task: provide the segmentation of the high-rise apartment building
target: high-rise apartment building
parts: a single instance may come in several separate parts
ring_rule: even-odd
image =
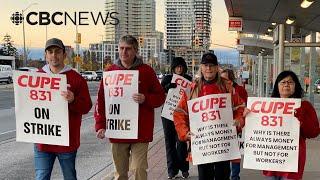
[[[195,41],[199,41],[199,45],[198,46],[202,47],[207,50],[210,46],[211,23],[211,0],[194,0],[195,18],[195,38],[194,36]]]
[[[189,47],[191,46],[192,32],[192,26],[193,22],[194,12],[193,0],[166,0],[165,3],[165,28],[166,34],[165,39],[167,48]]]
[[[155,33],[155,0],[106,0],[105,7],[106,13],[111,12],[118,12],[117,17],[119,20],[119,24],[115,25],[109,24],[106,25],[105,36],[106,34],[105,40],[112,42],[118,42],[121,36],[129,34],[137,37],[141,36],[145,37],[150,36]]]
[[[183,47],[192,47],[192,41],[194,46],[203,48],[208,49],[210,45],[211,21],[211,0],[166,0],[165,4],[166,8],[165,18],[166,22],[166,27],[165,25],[166,33],[166,44],[167,48],[174,48],[172,49]]]
[[[174,51],[176,53],[173,55],[184,57],[189,67],[192,67],[192,73],[194,73],[201,57],[204,51],[207,51],[210,46],[211,22],[211,0],[165,0],[165,22],[165,32],[166,30],[165,36],[166,48]]]

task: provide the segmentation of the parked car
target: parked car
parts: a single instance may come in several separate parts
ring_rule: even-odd
[[[87,80],[92,81],[97,79],[97,75],[95,71],[85,71],[84,73],[83,71],[82,77]]]
[[[9,84],[12,83],[12,69],[10,65],[0,65],[0,82],[5,82]]]
[[[320,79],[317,79],[314,84],[314,92],[316,93],[320,93]]]
[[[103,71],[96,71],[97,76],[96,80],[99,81],[103,79]]]

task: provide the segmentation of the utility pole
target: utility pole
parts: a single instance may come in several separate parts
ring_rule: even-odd
[[[25,20],[24,15],[25,11],[33,5],[37,5],[39,3],[33,3],[28,6],[28,7],[21,11],[23,12],[21,13],[23,17],[23,22],[22,20],[23,26],[23,53],[24,51],[23,56],[23,66],[26,66],[27,64],[27,56],[26,52],[25,39],[25,29],[24,22]]]
[[[48,38],[47,33],[47,25],[45,26],[46,28],[45,27],[46,33],[46,42],[47,40],[47,36]]]
[[[172,64],[172,50],[170,46],[169,45],[169,50],[168,48],[169,54],[169,68],[168,69],[170,69],[170,65]],[[168,73],[169,73],[169,72],[165,72]],[[167,71],[167,67],[166,70]],[[170,70],[168,70],[168,71],[169,71]]]
[[[79,48],[79,44],[80,42],[78,40],[78,25],[76,25],[76,42],[75,40],[76,46],[76,68],[78,71],[79,73],[80,71],[80,69],[79,62],[80,64],[79,60],[80,56]]]
[[[191,27],[192,25],[191,31],[192,29],[191,36],[191,41],[192,57],[192,75],[194,78],[195,74],[194,69],[195,64],[194,55],[194,28],[195,30],[194,26],[195,22],[194,23],[195,19],[195,11],[192,16],[192,22]]]
[[[103,72],[104,68],[104,49],[105,51],[104,45],[104,41],[103,37],[105,36],[101,35],[100,34],[101,38],[101,42],[102,46],[101,51],[102,49],[101,56],[101,69]]]

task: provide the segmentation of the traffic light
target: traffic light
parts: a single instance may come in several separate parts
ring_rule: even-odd
[[[81,33],[77,33],[76,36],[76,43],[82,44],[81,43]]]
[[[144,45],[144,38],[143,37],[139,37],[138,39],[139,43],[139,47],[143,47]]]
[[[74,61],[77,63],[81,63],[82,60],[81,59],[80,55],[77,55],[74,57]]]

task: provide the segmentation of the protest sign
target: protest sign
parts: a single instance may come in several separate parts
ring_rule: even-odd
[[[168,91],[166,99],[163,107],[161,116],[167,119],[172,120],[173,120],[173,113],[178,103],[179,102],[183,92],[184,91],[188,94],[189,94],[191,82],[183,77],[176,74],[173,74],[172,80],[171,83],[175,83],[177,86],[176,88],[172,88]]]
[[[299,139],[299,133],[300,127],[298,119],[294,115],[295,109],[300,107],[301,103],[301,99],[285,98],[272,98],[250,97],[249,96],[247,106],[251,112],[246,117],[245,134],[244,157],[243,168],[275,171],[298,172],[298,161]]]
[[[192,160],[194,165],[202,164],[221,161],[236,159],[240,158],[240,154],[238,144],[236,129],[234,125],[233,115],[231,101],[231,94],[213,94],[198,98],[188,101],[188,105],[190,128],[191,132],[194,134],[191,138],[191,144]]]
[[[238,144],[241,156],[242,155],[244,155],[244,141],[245,131],[245,127],[243,127],[242,130],[243,131],[237,134],[238,140]]]
[[[118,70],[114,71],[103,72],[103,81],[105,101],[106,123],[106,137],[112,138],[125,139],[138,139],[138,118],[139,104],[134,101],[132,97],[133,93],[138,93],[138,80],[139,72],[131,70]]]
[[[68,103],[61,94],[62,91],[67,91],[67,81],[65,75],[57,74],[51,74],[32,72],[13,71],[13,75],[15,102],[16,126],[16,141],[47,144],[68,146],[69,144]]]

